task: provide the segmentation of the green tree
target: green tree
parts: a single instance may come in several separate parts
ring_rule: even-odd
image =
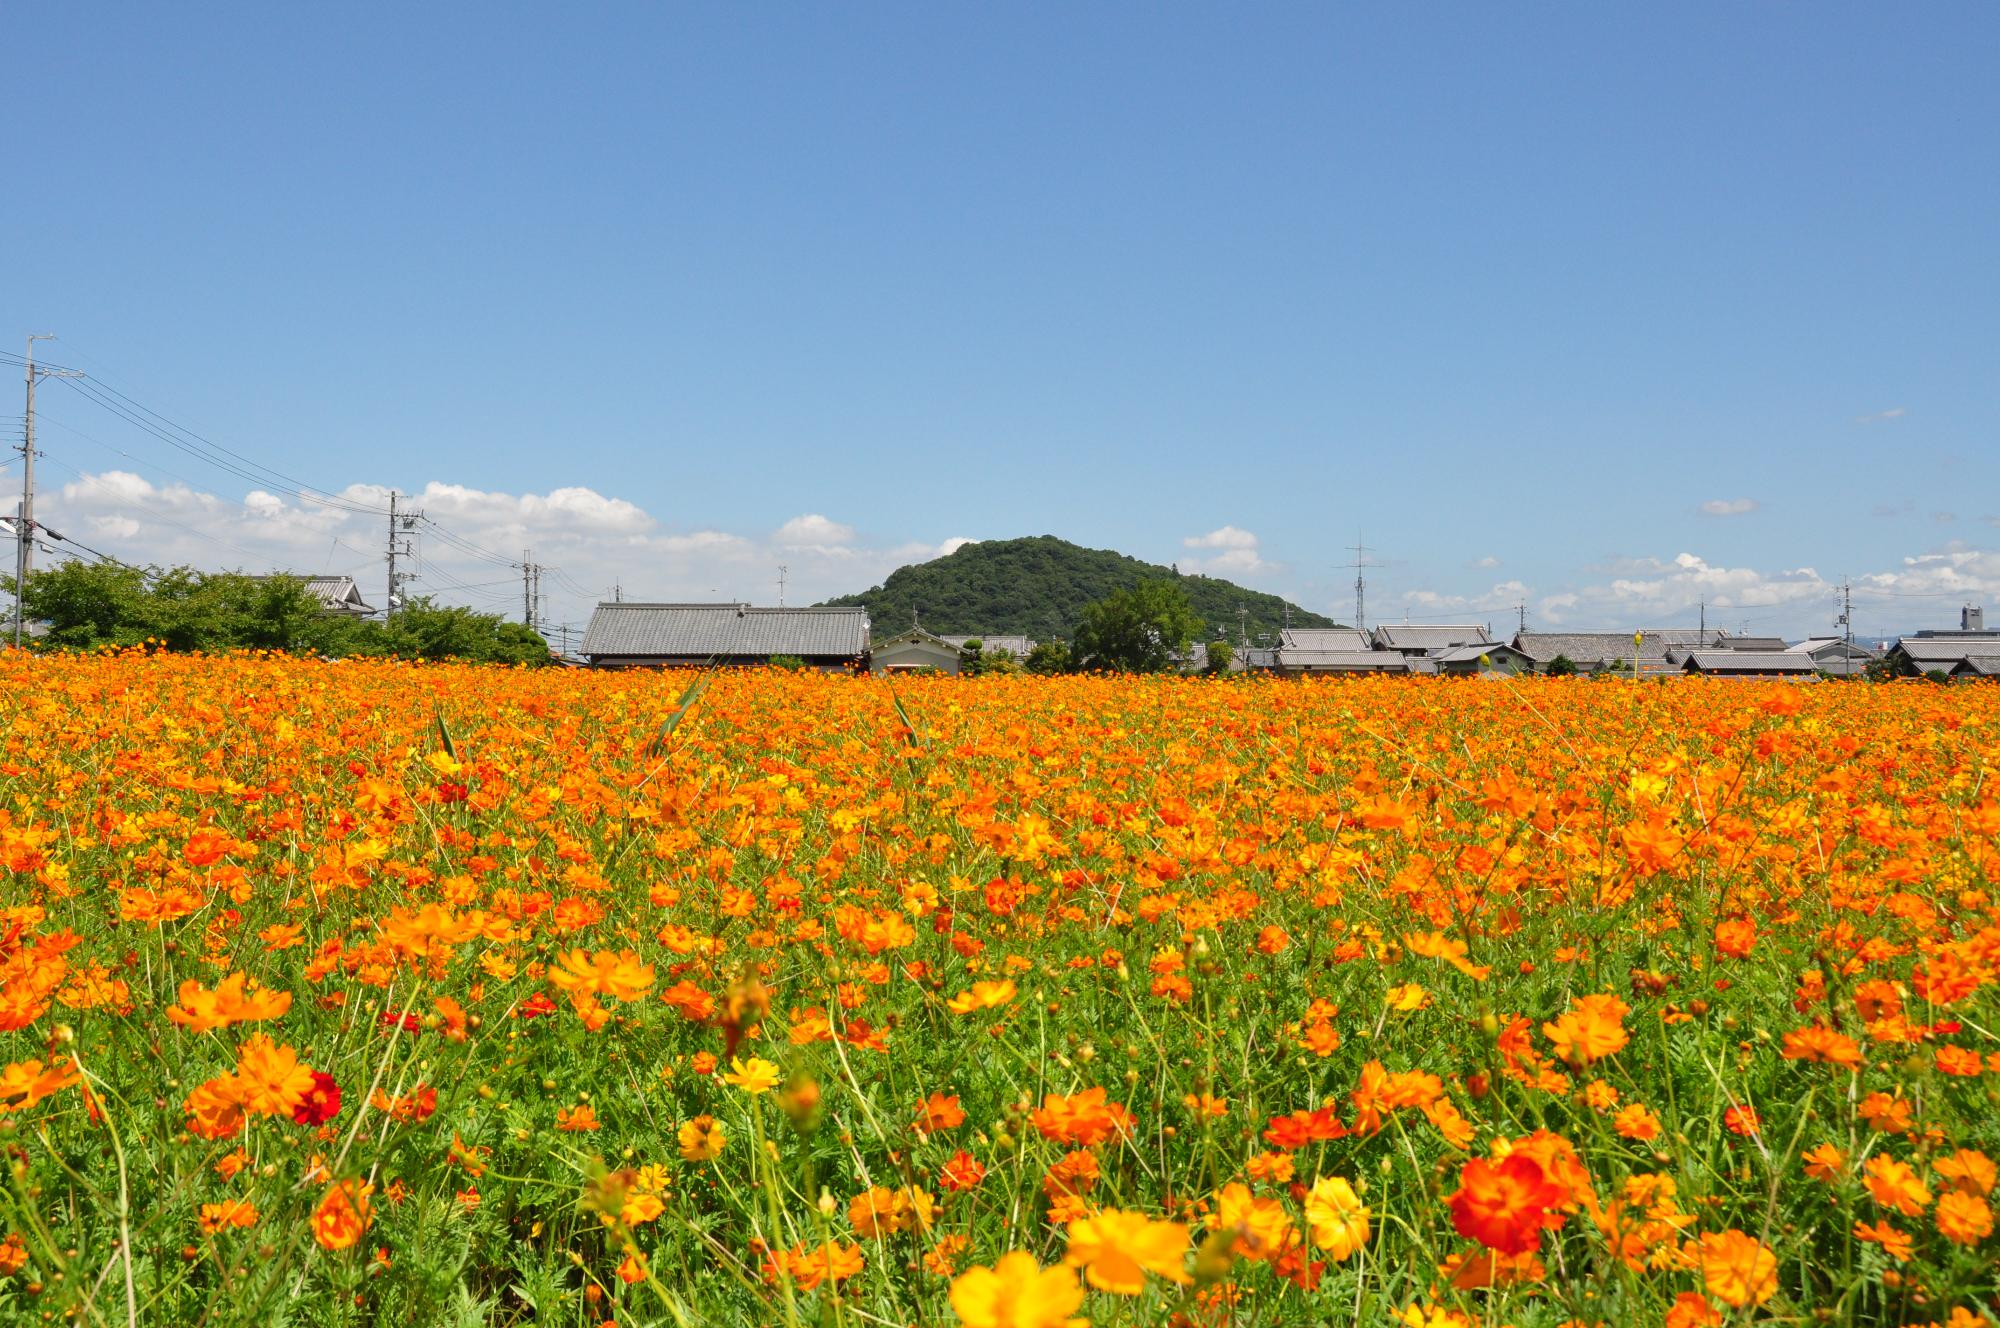
[[[387,624],[363,624],[375,631],[362,634],[356,653],[385,654],[401,658],[431,660],[452,659],[509,664],[543,665],[551,662],[545,639],[522,624],[460,606],[437,605],[429,596],[412,597]]]
[[[79,649],[134,644],[145,639],[151,627],[150,594],[145,570],[108,563],[93,564],[75,560],[32,573],[21,601],[24,617],[47,624],[46,644]],[[10,593],[15,589],[12,577],[5,582]]]
[[[1125,672],[1162,672],[1172,668],[1202,625],[1184,592],[1173,581],[1148,580],[1131,589],[1117,591],[1085,608],[1076,634],[1075,653],[1079,667]]]
[[[1578,673],[1578,667],[1575,662],[1566,655],[1560,653],[1549,661],[1544,670],[1545,674],[1549,676],[1572,676]]]
[[[1227,640],[1218,639],[1208,643],[1206,649],[1206,668],[1210,674],[1222,674],[1228,672],[1234,655],[1233,649]]]
[[[1026,670],[1031,674],[1046,676],[1068,672],[1072,664],[1071,650],[1063,641],[1053,639],[1035,643],[1024,661]]]

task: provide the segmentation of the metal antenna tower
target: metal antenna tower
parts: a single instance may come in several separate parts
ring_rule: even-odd
[[[24,629],[22,600],[32,568],[32,548],[37,525],[34,515],[34,464],[36,457],[34,434],[35,410],[35,390],[38,379],[46,377],[83,377],[78,371],[37,367],[32,359],[35,341],[56,339],[54,334],[31,334],[26,338],[25,397],[24,433],[21,448],[24,463],[22,496],[15,525],[17,548],[13,626],[14,646],[21,647]]]
[[[1336,566],[1355,571],[1355,628],[1366,631],[1365,616],[1365,570],[1371,567],[1377,567],[1385,565],[1366,556],[1375,551],[1362,543],[1358,534],[1357,542],[1353,549],[1356,556],[1353,562]]]

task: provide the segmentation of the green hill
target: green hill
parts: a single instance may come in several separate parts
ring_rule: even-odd
[[[828,605],[867,607],[878,638],[906,628],[918,613],[925,629],[944,634],[989,633],[1069,638],[1083,607],[1114,592],[1155,577],[1176,580],[1211,633],[1222,631],[1236,640],[1240,608],[1252,642],[1263,632],[1274,636],[1283,625],[1329,627],[1336,622],[1291,605],[1288,620],[1285,600],[1216,578],[1180,573],[1112,551],[1088,549],[1049,535],[969,544],[942,558],[897,569],[877,588],[825,601]]]

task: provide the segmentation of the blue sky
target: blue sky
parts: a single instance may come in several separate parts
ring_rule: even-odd
[[[1996,11],[1991,5],[583,6],[36,6],[10,20],[16,132],[0,351],[30,331],[62,334],[42,348],[216,443],[366,506],[393,486],[482,548],[557,564],[551,616],[581,622],[591,594],[773,598],[782,562],[795,600],[859,588],[956,540],[1045,533],[1228,575],[1346,617],[1356,531],[1374,548],[1370,617],[1454,618],[1578,626],[1721,621],[1796,635],[1828,626],[1833,582],[1856,577],[1863,631],[1945,622],[1963,599],[2000,598],[2000,383]],[[380,596],[379,521],[311,507],[174,450],[58,383],[42,388],[44,514],[124,558],[351,570]],[[508,570],[427,540],[427,586],[452,598],[518,607]]]

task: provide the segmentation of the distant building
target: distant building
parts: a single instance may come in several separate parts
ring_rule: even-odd
[[[1341,627],[1331,628],[1300,628],[1286,627],[1281,630],[1279,649],[1335,651],[1366,651],[1374,647],[1369,633],[1362,629]]]
[[[1373,645],[1378,650],[1394,651],[1409,655],[1426,655],[1433,651],[1458,646],[1487,644],[1493,640],[1487,628],[1479,624],[1385,624],[1374,630]]]
[[[980,642],[984,653],[990,655],[1000,652],[1008,652],[1018,661],[1024,661],[1037,642],[1028,636],[1009,634],[944,634],[940,639],[961,650],[974,640]]]
[[[1427,656],[1440,674],[1448,676],[1475,675],[1515,675],[1533,672],[1533,662],[1527,655],[1510,645],[1497,642],[1446,647],[1433,651]]]
[[[936,635],[915,625],[892,636],[873,642],[870,653],[870,673],[879,674],[930,670],[953,675],[960,673],[962,658],[961,647],[949,638]]]
[[[1714,677],[1740,679],[1815,678],[1817,671],[1810,658],[1784,650],[1770,651],[1724,649],[1690,650],[1679,668],[1682,673]]]
[[[1669,657],[1693,649],[1726,649],[1727,634],[1719,629],[1646,629],[1642,631],[1552,632],[1519,632],[1513,640],[1513,646],[1534,661],[1536,671],[1544,673],[1557,657],[1567,658],[1580,674],[1591,674],[1615,667],[1620,672],[1632,673],[1636,657],[1638,676],[1663,676],[1680,671],[1686,656]]]
[[[374,614],[377,610],[365,602],[354,579],[345,575],[314,575],[279,573],[257,579],[264,580],[282,578],[295,580],[330,613],[358,618]]]
[[[1808,638],[1787,646],[1787,652],[1801,655],[1812,660],[1816,670],[1834,676],[1845,677],[1862,675],[1877,658],[1876,652],[1858,643],[1851,643],[1840,637]]]
[[[869,659],[869,618],[863,608],[765,608],[736,603],[651,603],[624,601],[597,604],[578,653],[595,668],[763,665],[778,657],[793,657],[821,671],[865,670]]]
[[[1901,637],[1883,656],[1899,673],[1923,675],[1939,672],[1947,677],[1993,677],[2000,668],[2000,636],[1927,636]]]
[[[1275,671],[1290,677],[1328,674],[1386,673],[1391,674],[1435,674],[1438,670],[1435,662],[1422,655],[1408,655],[1392,650],[1331,650],[1280,648],[1275,653]]]

